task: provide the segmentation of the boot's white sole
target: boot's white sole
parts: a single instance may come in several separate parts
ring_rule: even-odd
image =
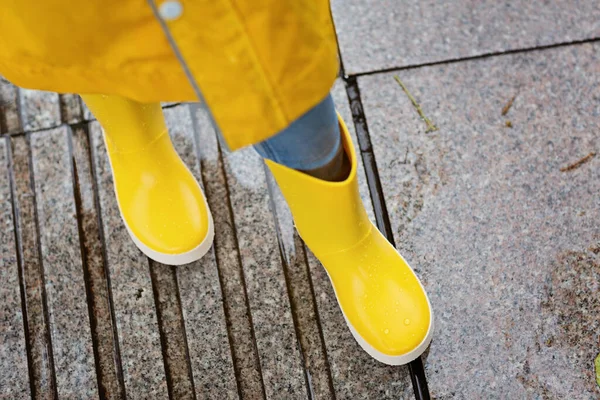
[[[202,242],[193,249],[187,252],[178,254],[171,254],[158,252],[145,245],[133,234],[121,213],[121,217],[123,220],[130,237],[140,251],[153,260],[162,264],[169,265],[178,266],[194,262],[202,258],[211,248],[214,238],[214,226],[211,213],[208,210],[208,227],[207,234]]]
[[[425,352],[432,340],[434,329],[434,317],[433,312],[427,293],[424,289],[421,282],[417,276],[417,279],[426,297],[428,306],[430,311],[430,322],[427,333],[419,345],[409,352],[401,355],[388,355],[377,350],[366,341],[356,330],[346,316],[344,311],[339,302],[336,289],[330,276],[326,268],[323,267],[327,274],[334,291],[339,308],[342,312],[342,314],[347,325],[354,338],[363,350],[376,360],[382,363],[393,366],[398,366],[407,364],[416,359]],[[416,277],[416,275],[408,263],[404,259],[398,251],[399,255],[409,267],[414,276]]]
[[[113,181],[114,194],[117,201],[120,216],[130,237],[138,249],[145,255],[153,260],[162,264],[169,265],[178,266],[194,262],[202,258],[210,249],[213,243],[214,237],[214,225],[212,215],[208,206],[204,192],[198,182],[194,179],[196,184],[201,192],[204,205],[207,211],[208,223],[207,233],[204,239],[194,248],[184,253],[174,254],[158,252],[147,246],[133,234],[124,217],[118,199],[118,193],[116,185],[114,181],[114,172],[111,159],[106,144],[105,132],[102,130],[104,143],[106,148],[106,152],[109,163],[111,174]],[[191,175],[191,172],[178,154],[180,160]]]

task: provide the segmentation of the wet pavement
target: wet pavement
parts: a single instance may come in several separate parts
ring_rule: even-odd
[[[364,2],[335,0],[333,5],[345,74],[333,89],[334,99],[352,134],[362,159],[359,171],[360,190],[371,217],[381,223],[424,282],[434,308],[437,328],[430,349],[422,356],[431,396],[437,399],[600,399],[600,390],[595,381],[594,361],[600,351],[600,6],[594,1],[548,3],[539,1],[459,3],[384,1],[366,6]],[[232,154],[221,150],[205,109],[196,104],[165,104],[168,129],[180,154],[203,186],[215,221],[215,246],[202,260],[184,267],[169,267],[150,261],[136,249],[120,219],[100,127],[77,96],[18,89],[1,80],[0,95],[0,398],[73,399],[103,398],[160,399],[414,399],[408,368],[379,365],[361,350],[346,327],[324,270],[298,237],[285,202],[259,157],[250,148]],[[430,130],[394,77],[400,79],[438,130]]]

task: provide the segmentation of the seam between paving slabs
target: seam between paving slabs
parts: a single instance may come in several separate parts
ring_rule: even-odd
[[[50,322],[48,309],[45,276],[45,270],[42,255],[41,240],[39,222],[37,199],[35,191],[35,182],[32,152],[31,149],[31,134],[27,133],[25,137],[27,144],[28,159],[29,165],[30,188],[32,192],[33,210],[35,233],[37,236],[37,255],[39,264],[39,268],[38,272],[41,276],[41,291],[43,312],[46,323],[46,334],[48,346],[49,364],[53,386],[54,397],[58,399],[58,391],[52,341],[52,335],[50,327]]]
[[[76,163],[74,158],[72,138],[72,129],[70,125],[67,130],[67,138],[73,189],[73,194],[74,200],[81,257],[82,261],[82,269],[84,280],[86,295],[86,300],[90,325],[92,343],[93,347],[94,361],[98,389],[100,399],[106,399],[106,394],[101,381],[101,376],[98,338],[96,334],[97,328],[97,320],[93,311],[91,283],[90,280],[89,267],[87,261],[87,250],[84,241],[83,223],[81,213],[81,195]]]
[[[69,124],[69,122],[65,108],[66,107],[63,107],[65,95],[63,94],[59,94],[59,106],[60,120],[61,120],[63,124]],[[79,108],[78,118],[76,122],[78,123],[84,121],[83,115],[83,111],[81,105],[81,101],[78,100]]]
[[[552,44],[537,46],[512,49],[501,51],[482,53],[477,55],[452,58],[448,58],[427,62],[414,64],[410,64],[403,66],[386,68],[355,73],[346,76],[346,79],[398,71],[409,70],[432,66],[450,64],[489,58],[500,56],[518,54],[552,49],[580,45],[590,43],[594,43],[600,41],[600,36],[586,39],[562,42]]]
[[[374,154],[372,150],[372,146],[367,123],[360,94],[360,90],[355,76],[345,77],[346,90],[359,143],[367,180],[375,215],[377,226],[395,248],[395,243],[381,183]],[[418,400],[426,400],[430,399],[429,391],[421,357],[420,357],[408,364],[409,373],[415,397]]]
[[[90,170],[92,177],[91,182],[93,190],[94,203],[97,213],[98,230],[101,246],[105,277],[107,288],[108,299],[114,339],[114,356],[117,366],[117,376],[121,390],[121,395],[123,399],[127,398],[126,388],[124,378],[120,349],[118,330],[114,308],[112,288],[107,254],[101,205],[99,197],[97,180],[98,176],[94,159],[95,158],[93,142],[91,136],[91,132],[89,128],[89,122],[82,123],[86,134],[86,138],[88,142],[88,158],[90,165]]]
[[[308,398],[312,400],[316,398],[314,392],[312,382],[309,371],[306,364],[306,358],[301,344],[298,317],[295,303],[292,296],[290,278],[288,273],[289,265],[286,260],[284,247],[274,199],[274,191],[272,186],[273,182],[269,178],[266,164],[263,162],[262,164],[267,186],[267,190],[269,198],[269,203],[271,210],[271,216],[274,222],[281,264],[285,282],[288,299],[290,306],[296,339],[296,343],[301,358]],[[327,368],[329,371],[329,364],[327,360],[326,352],[324,352]],[[331,377],[328,373],[329,381],[329,386],[331,386]],[[323,347],[323,342],[320,346]]]
[[[290,279],[287,270],[289,266],[285,258],[281,242],[279,242],[279,232],[277,231],[279,256],[281,262],[288,299],[292,316],[292,320],[294,327],[294,331],[296,338],[296,346],[297,346],[301,361],[308,399],[313,400],[315,399],[314,391],[310,374],[306,365],[306,358],[301,344],[300,337],[298,318],[295,305],[292,299],[290,284]],[[268,200],[272,203],[272,197]],[[274,205],[270,206],[274,208]]]
[[[266,399],[266,393],[255,333],[253,320],[248,298],[246,283],[246,278],[243,270],[237,234],[230,196],[230,192],[228,180],[224,165],[223,154],[220,141],[217,139],[217,164],[223,177],[224,182],[225,200],[228,214],[232,224],[232,234],[235,245],[236,257],[238,269],[240,275],[246,311],[249,322],[255,361],[260,377],[261,392],[264,399]],[[231,317],[226,306],[227,302],[227,295],[224,289],[224,278],[222,274],[218,252],[215,249],[214,253],[222,299],[227,333],[239,398],[242,399],[242,385],[235,354],[236,350],[233,341],[233,335],[230,330]],[[199,151],[198,134],[197,130],[198,123],[196,115],[196,111],[200,106],[197,104],[189,106],[194,123],[194,130],[195,150],[198,160],[202,159]],[[204,182],[204,176],[202,174],[203,186],[206,187],[206,182]],[[219,242],[215,241],[213,247],[219,246]]]
[[[13,220],[13,232],[15,239],[15,253],[17,258],[19,286],[20,286],[21,304],[23,319],[23,325],[29,376],[30,396],[35,399],[36,392],[34,382],[33,362],[30,343],[30,337],[28,327],[29,326],[27,309],[25,280],[24,278],[22,248],[18,231],[19,221],[19,214],[16,202],[16,190],[12,157],[12,148],[10,139],[5,138],[7,153],[7,163],[8,169],[11,201],[11,205]]]
[[[154,261],[147,257],[145,257],[146,259],[151,279],[151,285],[153,293],[154,304],[156,313],[160,342],[164,370],[167,383],[167,387],[169,399],[173,399],[173,385],[172,372],[168,361],[167,342],[165,335],[163,323],[162,307],[160,305],[158,283],[158,279],[154,268],[156,265]],[[196,389],[192,388],[194,394]]]
[[[95,118],[89,119],[82,117],[81,120],[73,123],[70,123],[64,119],[62,108],[59,103],[61,119],[60,117],[61,123],[47,127],[37,128],[25,131],[21,126],[20,130],[15,131],[11,132],[4,132],[0,134],[0,137],[15,137],[27,135],[27,134],[50,130],[66,126],[76,126],[82,124],[98,121]],[[176,107],[183,103],[174,103],[172,104],[168,104],[161,107],[163,110]],[[17,109],[20,117],[22,113],[20,102],[20,90],[19,93],[19,99],[17,102]],[[0,128],[0,132],[2,131]]]
[[[190,380],[192,389],[193,390],[192,395],[193,399],[196,400],[197,398],[193,373],[190,354],[189,352],[188,337],[185,325],[185,320],[180,293],[178,278],[176,271],[177,266],[170,266],[171,271],[170,271],[173,276],[174,281],[175,285],[175,292],[177,304],[178,304],[180,313],[181,313],[180,326],[183,336],[183,341],[185,353],[185,357],[188,370],[188,379]]]
[[[357,136],[366,174],[369,189],[373,204],[377,224],[389,241],[395,246],[391,225],[385,201],[381,182],[374,154],[372,150],[372,145],[364,112],[359,88],[355,77],[350,77],[345,79],[346,85],[346,90],[351,110]]]
[[[227,206],[228,212],[233,226],[232,232],[236,246],[236,253],[241,279],[244,295],[245,304],[250,322],[250,327],[257,366],[261,379],[261,389],[264,397],[266,400],[266,392],[260,359],[257,343],[252,315],[247,292],[246,278],[242,263],[239,245],[232,204],[231,204],[229,184],[222,155],[221,143],[217,141],[218,154],[220,166],[224,178]],[[232,352],[234,351],[232,347]]]
[[[322,350],[325,358],[325,366],[327,370],[328,377],[329,383],[329,388],[334,400],[338,399],[336,394],[333,382],[333,376],[331,370],[331,366],[325,343],[325,339],[322,327],[321,320],[321,315],[318,308],[317,303],[313,282],[313,278],[309,266],[308,257],[304,243],[302,245],[302,254],[304,258],[305,262],[305,266],[311,298],[313,299],[313,307],[315,314]]]
[[[223,314],[226,320],[225,323],[232,364],[236,381],[236,386],[238,394],[238,398],[242,400],[242,391],[240,379],[238,375],[238,367],[235,355],[235,351],[232,334],[229,328],[229,322],[231,319],[227,306],[227,296],[224,289],[224,279],[220,267],[218,252],[216,251],[217,241],[213,240],[213,250],[222,300]],[[194,136],[193,134],[194,144],[194,152],[199,162],[201,171],[202,171],[199,137],[197,130],[199,125],[196,113],[199,105],[188,105],[193,123]],[[232,211],[229,198],[229,191],[226,185],[226,201],[228,205],[227,209],[232,219]],[[221,165],[221,171],[223,172],[221,150],[217,145],[218,159],[218,165]],[[204,181],[204,175],[201,173],[200,175],[203,191],[205,191],[206,185]],[[246,305],[248,306],[248,300],[244,281],[242,280],[244,287],[244,297]],[[240,263],[239,250],[237,246],[237,237],[235,237],[236,249],[238,255],[236,258]],[[263,397],[265,397],[264,383],[262,381],[262,373],[261,376],[261,384]],[[254,347],[256,351],[256,342],[252,331]],[[257,364],[260,370],[260,364],[256,358]]]
[[[22,115],[20,102],[19,99],[19,92],[18,87],[13,85],[15,92],[15,99],[16,105],[15,103],[16,108],[18,123],[18,131],[23,131],[22,120],[21,115]],[[5,113],[0,113],[0,132],[7,136],[11,133],[8,127],[8,123],[7,122]]]

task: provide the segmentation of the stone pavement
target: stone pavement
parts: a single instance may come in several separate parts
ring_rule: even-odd
[[[423,280],[435,309],[436,329],[433,344],[423,357],[431,396],[438,399],[600,399],[600,388],[595,384],[594,359],[600,351],[600,3],[593,1],[442,2],[334,0],[333,5],[345,74],[334,87],[335,102],[350,127],[362,157],[360,175],[361,193],[371,216],[392,234],[398,247]],[[323,269],[295,233],[289,211],[259,157],[249,149],[230,154],[221,151],[205,110],[197,104],[165,104],[166,120],[178,151],[204,187],[215,221],[216,235],[214,249],[197,264],[175,268],[148,261],[132,244],[119,217],[100,128],[77,96],[22,90],[0,80],[0,398],[268,399],[414,399],[407,367],[389,368],[370,359],[356,344],[347,329]],[[398,76],[440,130],[426,133],[427,126],[393,76]]]

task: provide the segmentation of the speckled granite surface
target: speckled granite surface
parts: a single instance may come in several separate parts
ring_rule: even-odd
[[[232,399],[237,398],[236,378],[233,366],[232,354],[229,345],[222,295],[214,249],[210,250],[208,254],[199,261],[186,266],[179,267],[172,270],[176,275],[176,291],[168,290],[180,297],[182,316],[185,322],[185,332],[189,353],[188,357],[192,372],[196,398],[201,399]],[[198,121],[191,116],[193,111],[186,104],[165,110],[166,122],[175,147],[198,181],[202,182],[200,170],[200,158],[197,149],[200,145],[207,151],[216,153],[216,143],[201,143],[197,135]],[[187,343],[182,343],[181,348],[185,350]],[[176,398],[186,398],[183,394]],[[204,130],[209,126],[201,126]],[[195,392],[190,389],[188,393]]]
[[[24,289],[24,300],[27,322],[27,342],[29,375],[32,379],[31,386],[32,396],[42,398],[55,398],[56,390],[50,333],[48,325],[45,290],[39,251],[39,238],[37,228],[35,204],[35,195],[31,178],[30,149],[28,137],[19,136],[10,139],[11,145],[11,162],[10,169],[14,177],[13,198],[13,205],[16,215],[14,228],[19,267],[22,272],[21,283]],[[2,368],[12,368],[12,365],[3,365]]]
[[[571,2],[567,0],[552,2],[541,0],[494,1],[457,1],[449,2],[441,0],[409,1],[387,0],[372,1],[356,0],[332,0],[332,8],[346,73],[351,74],[478,55],[600,37],[600,5],[594,0]]]
[[[22,131],[18,107],[18,89],[13,85],[0,76],[0,108],[3,112],[0,112],[0,133],[10,133]]]
[[[230,192],[234,223],[236,231],[253,326],[254,335],[258,352],[266,397],[274,399],[281,397],[292,399],[306,398],[308,394],[307,380],[305,375],[293,318],[275,230],[274,220],[271,214],[263,163],[258,154],[249,148],[225,155],[225,167]]]
[[[59,98],[58,94],[51,92],[47,92],[25,89],[20,89],[20,111],[22,114],[23,127],[24,131],[30,131],[48,128],[52,128],[60,125],[61,121]]]
[[[19,278],[19,271],[15,243],[13,213],[8,154],[9,143],[3,137],[0,141],[0,293],[0,341],[0,358],[3,364],[0,376],[0,398],[21,399],[30,398],[30,392],[24,327]]]
[[[67,124],[75,124],[83,120],[82,101],[78,95],[74,94],[60,94],[60,110],[63,122]]]
[[[87,125],[78,125],[72,128],[73,157],[75,181],[75,187],[74,192],[81,229],[80,236],[84,253],[84,270],[87,275],[88,297],[92,318],[92,335],[96,351],[96,361],[100,395],[110,399],[124,397],[124,388],[115,327],[108,284],[106,277],[108,272],[103,250],[103,244],[99,217],[98,206],[95,200],[95,184],[90,153],[89,131]]]
[[[577,46],[406,71],[399,74],[427,114],[441,129],[425,135],[425,125],[390,74],[361,78],[359,82],[389,211],[399,247],[424,280],[436,314],[436,333],[426,362],[431,392],[441,398],[525,398],[591,399],[600,395],[593,378],[593,359],[599,351],[600,327],[598,249],[600,237],[600,159],[596,157],[570,172],[560,170],[591,152],[600,152],[600,73],[599,44]],[[501,115],[504,105],[516,94],[516,99],[505,117]],[[505,127],[506,120],[511,120],[513,128]]]
[[[359,98],[353,75],[335,84],[332,95],[355,140],[354,122],[365,140],[360,103],[364,106],[372,148],[362,145],[367,168],[359,167],[359,187],[370,217],[375,218],[369,188],[377,179],[371,168],[378,169],[396,243],[428,287],[438,324],[432,346],[423,356],[432,397],[438,399],[594,399],[600,396],[593,374],[593,360],[600,352],[600,185],[600,95],[599,42],[469,60],[456,58],[599,36],[598,7],[594,2],[543,4],[539,1],[510,3],[365,3],[333,0],[346,73],[367,72],[358,78]],[[118,213],[100,127],[78,96],[17,89],[0,78],[0,201],[0,305],[0,397],[47,399],[65,398],[148,399],[361,399],[414,398],[407,368],[386,367],[369,358],[354,341],[340,312],[325,271],[297,236],[287,207],[261,161],[250,148],[234,154],[221,151],[206,111],[198,105],[163,103],[167,124],[176,148],[204,188],[215,223],[215,245],[201,261],[177,268],[151,263],[131,242]],[[391,75],[375,71],[441,60],[440,65],[402,70],[399,75],[440,130],[425,134],[425,125]],[[344,84],[349,83],[354,104],[351,113]],[[502,116],[502,110],[514,96],[512,107]]]
[[[88,398],[99,396],[95,373],[91,334],[81,256],[79,234],[73,191],[73,180],[71,158],[69,153],[70,139],[66,126],[48,131],[40,131],[31,135],[31,148],[41,254],[41,260],[44,277],[58,396],[65,398]]]
[[[119,341],[120,356],[126,393],[133,398],[165,398],[168,394],[166,378],[148,261],[132,242],[121,219],[113,190],[113,182],[99,124],[95,121],[89,125],[92,139],[92,150],[101,215],[103,223],[102,227],[110,281],[111,292]]]
[[[202,179],[208,203],[215,222],[215,238],[213,246],[214,255],[219,273],[228,333],[233,361],[237,379],[239,395],[243,398],[262,398],[264,392],[257,349],[253,336],[253,330],[242,268],[233,221],[226,176],[223,164],[222,156],[219,152],[216,135],[206,111],[194,104],[192,110],[195,121],[198,149],[201,161],[201,167]],[[202,360],[202,354],[198,359]]]

